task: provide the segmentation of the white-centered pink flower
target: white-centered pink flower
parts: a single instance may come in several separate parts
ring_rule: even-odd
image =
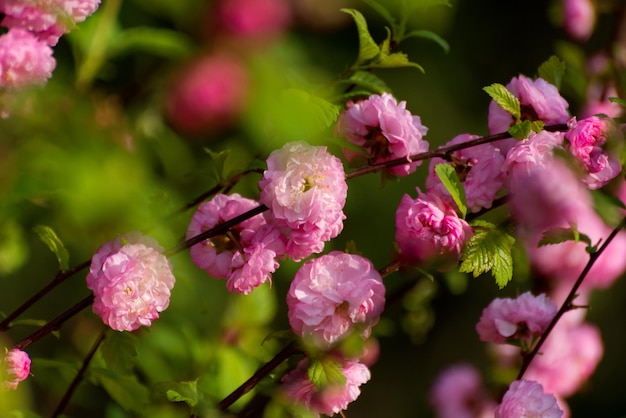
[[[502,169],[504,158],[497,147],[490,143],[489,143],[452,152],[453,161],[448,163],[454,166],[463,185],[466,197],[466,205],[471,212],[477,212],[483,208],[490,208],[498,192],[503,186],[504,176]],[[438,177],[435,172],[435,165],[446,162],[442,159],[433,157],[429,165],[429,171],[426,180],[426,186],[427,192],[437,194],[451,206],[456,207],[454,201]],[[477,135],[461,134],[449,141],[446,146],[464,143],[480,137]]]
[[[28,87],[28,86],[45,84],[52,75],[56,62],[52,55],[54,51],[49,46],[35,37],[32,33],[20,28],[12,28],[5,34],[0,36],[0,89],[12,89]]]
[[[360,394],[360,386],[370,380],[371,376],[369,369],[365,365],[354,360],[346,360],[336,359],[341,363],[340,370],[345,378],[345,384],[332,384],[322,388],[317,388],[309,378],[307,371],[310,363],[306,358],[299,362],[296,368],[283,376],[282,381],[282,392],[291,402],[306,407],[310,412],[332,416],[347,408],[350,403],[357,399]]]
[[[456,364],[443,371],[436,379],[430,391],[429,398],[438,418],[492,418],[496,404],[489,398],[483,385],[483,382],[479,372],[472,366],[468,364]]]
[[[569,119],[569,115],[567,110],[569,106],[567,102],[559,93],[556,87],[541,78],[533,80],[523,75],[514,78],[505,86],[509,91],[519,99],[521,106],[521,119],[533,121],[542,120],[546,125],[566,123]],[[506,132],[515,121],[511,114],[499,106],[496,102],[492,100],[489,105],[488,118],[488,125],[491,134]]]
[[[580,41],[586,41],[591,35],[595,26],[596,16],[595,8],[593,2],[590,0],[563,0],[563,22],[566,33],[574,39]]]
[[[372,326],[376,324],[384,308],[385,300],[385,289],[380,275],[369,260],[361,256],[334,251],[315,259],[309,260],[302,265],[294,277],[287,296],[288,316],[292,330],[299,336],[323,348],[328,348],[354,331],[358,331],[365,337],[369,336]]]
[[[31,361],[29,355],[24,351],[17,349],[12,349],[7,352],[2,362],[3,371],[1,375],[3,378],[2,386],[6,389],[10,389],[14,390],[18,388],[19,383],[25,380],[30,374]]]
[[[342,230],[345,217],[343,210],[347,195],[347,186],[344,169],[340,159],[330,154],[324,146],[312,146],[304,142],[292,142],[271,153],[266,161],[268,167],[259,183],[260,192],[260,201],[270,209],[271,222],[283,229],[288,238],[286,253],[296,261],[323,250],[325,242],[337,236]]]
[[[169,305],[170,296],[175,280],[169,260],[162,254],[163,250],[154,239],[135,233],[131,233],[106,243],[99,248],[92,258],[91,267],[86,279],[88,288],[94,292],[93,312],[102,318],[103,322],[117,331],[132,331],[142,326],[149,326]]]
[[[481,341],[490,342],[501,344],[514,341],[531,342],[542,335],[556,314],[558,309],[556,305],[544,294],[533,296],[530,292],[526,292],[514,299],[508,298],[496,298],[484,309],[476,328]]]
[[[100,0],[34,0],[30,1],[18,0],[0,0],[0,12],[6,14],[1,25],[11,28],[22,28],[32,32],[41,40],[52,46],[56,45],[60,36],[71,31],[77,23],[81,22],[96,11],[100,4]]]
[[[371,95],[368,99],[356,102],[349,102],[346,111],[341,114],[338,121],[336,131],[337,135],[345,138],[349,141],[364,148],[370,162],[375,163],[387,161],[392,159],[405,158],[409,161],[408,156],[428,151],[429,143],[423,139],[429,129],[422,124],[420,117],[412,114],[407,110],[405,101],[398,102],[389,92],[381,95]],[[414,172],[421,161],[394,167],[389,170],[393,174],[404,176]],[[352,156],[349,150],[347,155]]]
[[[464,245],[473,235],[473,230],[464,219],[459,218],[455,210],[437,195],[430,193],[424,194],[417,188],[418,196],[415,200],[405,193],[396,212],[396,226],[395,239],[400,248],[402,259],[410,263],[421,262],[434,262],[444,266],[450,262],[456,262],[460,256]]]
[[[558,406],[556,398],[553,395],[544,393],[543,387],[539,383],[528,380],[517,380],[512,382],[501,403],[497,408],[495,412],[495,418],[519,418],[523,417],[562,418],[563,412]]]
[[[284,238],[278,229],[267,224],[263,216],[257,215],[232,227],[227,234],[212,237],[190,248],[190,255],[193,262],[210,276],[216,279],[227,279],[227,289],[232,292],[248,294],[256,287],[271,280],[271,275],[279,266],[277,258],[283,255],[285,250]],[[218,194],[209,201],[202,203],[194,214],[187,230],[186,238],[189,239],[232,219],[258,206],[258,202],[235,193],[230,195]]]
[[[568,141],[568,147],[566,147],[582,166],[587,174],[582,180],[592,189],[597,189],[602,187],[621,172],[621,165],[619,159],[614,155],[605,150],[609,136],[617,134],[617,130],[612,120],[607,118],[595,116],[592,116],[578,121],[573,117],[568,124],[569,129],[565,136]]]

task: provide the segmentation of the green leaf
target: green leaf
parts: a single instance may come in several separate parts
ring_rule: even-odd
[[[422,73],[426,73],[425,72],[422,66],[416,63],[410,61],[408,57],[405,53],[397,52],[385,56],[381,56],[379,60],[369,67],[376,68],[398,68],[413,67],[419,69]]]
[[[504,85],[498,83],[494,83],[489,86],[484,87],[483,90],[488,93],[491,98],[503,109],[508,112],[517,120],[519,120],[521,116],[521,107],[519,99],[509,91],[508,91]]]
[[[464,248],[462,256],[462,262],[459,271],[461,272],[472,273],[475,278],[482,274],[490,271],[500,289],[504,288],[511,279],[513,272],[513,261],[511,252],[515,241],[514,237],[504,231],[498,229],[493,225],[486,222],[482,221],[473,223],[474,229],[474,235]]]
[[[33,228],[43,243],[54,253],[57,258],[61,272],[69,269],[69,255],[64,245],[52,228],[44,225],[38,225]]]
[[[103,388],[113,400],[126,410],[138,413],[145,412],[145,408],[148,404],[150,398],[148,389],[138,381],[137,376],[124,376],[102,368],[93,367],[88,370],[87,375],[88,379],[94,384]]]
[[[225,169],[226,161],[230,154],[230,149],[225,149],[219,152],[214,152],[208,148],[204,148],[204,150],[210,157],[212,163],[210,167],[211,176],[220,184],[224,183],[225,179],[227,178],[227,174]]]
[[[517,123],[509,128],[508,132],[514,138],[518,140],[526,139],[530,135],[533,126],[531,121],[525,120],[520,123]]]
[[[626,107],[626,100],[622,99],[618,97],[609,97],[608,100],[612,103],[616,103],[622,106],[622,107]]]
[[[591,194],[595,211],[606,224],[613,226],[617,225],[623,217],[623,210],[626,210],[626,207],[622,201],[614,195],[610,195],[600,190],[592,190]]]
[[[359,70],[360,71],[356,71],[348,78],[344,81],[367,89],[374,93],[381,94],[385,92],[390,92],[391,90],[383,80],[371,72]]]
[[[368,5],[381,15],[393,28],[396,24],[396,20],[389,11],[383,5],[378,2],[374,0],[363,0],[364,3]]]
[[[194,50],[194,45],[190,38],[177,31],[166,29],[150,27],[136,27],[120,31],[110,43],[107,51],[109,56],[115,56],[140,52],[146,52],[158,56],[170,59],[179,59],[190,55]]]
[[[562,243],[562,242],[571,241],[577,242],[582,241],[591,246],[591,239],[587,235],[579,233],[577,229],[573,226],[570,228],[553,228],[548,230],[543,234],[541,239],[538,244],[538,247]]]
[[[465,218],[467,213],[466,198],[464,188],[455,170],[451,165],[443,163],[439,163],[435,165],[435,172],[442,183],[455,202],[461,214],[462,218]]]
[[[316,388],[321,389],[330,386],[336,386],[345,384],[346,379],[341,370],[341,363],[335,358],[331,356],[326,356],[324,358],[313,360],[307,371],[309,378]]]
[[[405,38],[415,37],[420,38],[427,39],[433,41],[439,45],[447,54],[451,48],[450,47],[447,41],[435,33],[431,31],[427,30],[413,30],[405,35]]]
[[[136,361],[138,340],[133,334],[126,332],[119,332],[110,330],[107,334],[101,345],[100,350],[107,367],[111,370],[123,374],[130,374]]]
[[[200,398],[197,385],[197,380],[192,381],[178,382],[163,382],[157,383],[154,387],[154,392],[165,395],[170,402],[184,402],[192,408],[197,407]]]
[[[559,90],[561,85],[566,66],[565,62],[561,60],[556,56],[552,55],[548,60],[544,62],[539,66],[538,71],[539,77],[552,84],[558,88]]]
[[[352,16],[357,26],[359,41],[359,52],[356,64],[358,66],[371,59],[375,58],[380,53],[380,49],[369,32],[365,18],[360,12],[354,9],[342,8],[341,11]]]
[[[14,272],[26,262],[28,251],[28,246],[21,226],[15,221],[10,218],[5,221],[0,223],[0,275],[5,275]]]
[[[531,124],[531,130],[534,132],[538,133],[542,131],[544,127],[544,122],[540,120],[536,120],[538,121],[532,121]]]

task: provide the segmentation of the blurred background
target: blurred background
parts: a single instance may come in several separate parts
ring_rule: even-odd
[[[330,127],[322,129],[299,108],[296,91],[333,92],[333,82],[355,61],[359,44],[353,19],[339,8],[356,8],[366,16],[373,38],[380,43],[385,37],[385,21],[367,4],[358,0],[104,0],[96,13],[59,41],[53,52],[58,65],[46,87],[0,93],[0,282],[0,311],[6,315],[52,279],[58,268],[57,260],[32,230],[38,224],[52,227],[68,249],[71,267],[88,260],[101,244],[127,231],[139,230],[158,239],[166,249],[182,241],[193,210],[178,211],[223,180],[246,169],[263,168],[266,155],[286,142],[303,139],[328,146],[335,155],[342,155]],[[481,88],[492,83],[505,84],[518,75],[536,76],[538,66],[555,53],[567,62],[568,70],[562,91],[574,116],[585,106],[589,84],[587,60],[614,47],[622,18],[619,1],[598,0],[595,30],[587,40],[575,40],[562,28],[560,1],[503,2],[492,0],[423,1],[408,23],[414,28],[430,30],[448,41],[449,51],[428,39],[410,38],[397,47],[425,69],[425,74],[414,68],[374,70],[427,128],[431,150],[463,132],[486,135],[489,97]],[[270,332],[287,329],[285,295],[298,263],[283,262],[270,287],[263,286],[247,297],[228,294],[222,281],[213,280],[193,265],[185,251],[171,258],[177,280],[170,307],[150,329],[136,331],[138,358],[134,374],[118,379],[106,374],[101,356],[94,358],[93,371],[76,391],[65,414],[72,417],[190,416],[185,406],[148,393],[161,382],[198,380],[198,385],[215,403],[232,391],[285,343],[279,339],[263,340]],[[347,417],[434,417],[427,394],[438,373],[452,363],[469,362],[480,369],[488,386],[493,380],[490,356],[473,329],[483,309],[495,297],[510,297],[529,289],[532,274],[519,256],[513,281],[500,291],[490,276],[475,279],[458,273],[424,280],[418,271],[401,271],[386,278],[389,293],[417,284],[409,296],[390,304],[376,330],[381,354],[359,399],[347,409]],[[353,245],[380,269],[393,259],[394,213],[402,195],[423,186],[426,166],[412,176],[384,183],[378,173],[350,180],[344,232],[326,246],[326,251]],[[617,417],[626,415],[626,401],[620,383],[626,373],[626,327],[619,319],[626,316],[626,284],[622,278],[611,289],[594,293],[588,319],[600,327],[606,352],[596,372],[579,393],[567,400],[575,417]],[[54,409],[103,326],[87,308],[58,332],[28,347],[33,373],[12,396],[12,401],[46,417]],[[22,315],[20,324],[1,336],[7,348],[88,294],[82,270]],[[257,199],[258,173],[244,176],[230,191]],[[507,216],[503,209],[492,216]],[[136,407],[144,399],[149,406]]]

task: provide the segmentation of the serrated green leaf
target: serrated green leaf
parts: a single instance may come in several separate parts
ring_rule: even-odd
[[[150,27],[134,27],[119,32],[111,41],[108,46],[107,55],[110,57],[139,52],[144,52],[170,59],[179,59],[189,55],[195,50],[192,40],[178,31],[160,28]]]
[[[374,0],[363,0],[364,3],[368,5],[372,8],[378,13],[393,27],[395,26],[396,22],[395,18],[392,15],[382,4]]]
[[[517,120],[519,120],[521,116],[521,107],[519,99],[509,91],[508,91],[504,85],[497,83],[495,83],[485,87],[482,89],[503,109],[508,112]]]
[[[513,261],[511,252],[515,241],[514,237],[504,231],[493,228],[475,228],[473,236],[464,248],[462,256],[462,262],[459,271],[461,272],[472,273],[475,278],[484,273],[490,272],[495,279],[497,284],[500,289],[504,288],[511,279],[513,272]]]
[[[527,139],[530,134],[532,130],[532,122],[528,120],[524,120],[523,122],[517,123],[509,128],[508,133],[514,138],[518,140]]]
[[[374,93],[381,94],[385,92],[391,92],[391,89],[387,85],[381,78],[370,72],[366,71],[359,70],[354,72],[345,82],[351,83],[369,90]]]
[[[138,380],[136,376],[126,376],[118,374],[106,369],[95,367],[91,367],[87,373],[88,379],[94,384],[103,388],[120,406],[126,410],[139,413],[145,412],[146,405],[148,405],[150,398],[148,389],[142,384]]]
[[[357,9],[342,8],[341,11],[352,16],[356,24],[358,32],[359,42],[359,51],[356,66],[358,66],[369,60],[375,58],[380,53],[380,49],[369,32],[366,21],[363,15]]]
[[[413,67],[419,69],[422,73],[426,73],[425,72],[422,66],[416,63],[410,61],[408,57],[405,53],[397,52],[379,57],[379,60],[369,66],[375,68],[396,68]]]
[[[544,127],[544,122],[540,120],[536,120],[538,121],[532,121],[531,124],[531,130],[534,132],[538,133],[542,131]]]
[[[138,340],[133,334],[126,332],[109,331],[106,336],[101,345],[100,350],[104,360],[108,368],[113,371],[122,374],[130,374],[136,361]]]
[[[44,225],[38,225],[33,228],[43,243],[54,253],[57,258],[61,272],[69,269],[69,255],[63,243],[52,228]]]
[[[568,241],[573,241],[575,242],[582,241],[591,246],[591,239],[587,235],[579,233],[577,229],[571,228],[553,228],[543,233],[542,237],[538,244],[538,248],[539,247],[550,245],[557,244]]]
[[[197,407],[199,400],[199,396],[197,384],[197,380],[192,381],[178,382],[163,382],[157,383],[154,387],[154,392],[165,395],[170,402],[184,402],[192,408]]]
[[[565,62],[561,60],[556,56],[552,55],[548,60],[544,62],[539,66],[538,71],[539,77],[560,89],[564,73],[565,73],[566,66]]]
[[[406,38],[414,37],[426,39],[433,41],[439,45],[447,54],[450,49],[448,42],[437,34],[431,31],[427,30],[414,30],[403,36]]]
[[[463,185],[458,176],[455,170],[451,165],[443,163],[439,163],[435,165],[435,172],[438,177],[456,204],[461,214],[462,218],[465,218],[467,213],[466,197]]]
[[[329,386],[342,385],[346,383],[346,378],[341,370],[341,363],[336,359],[331,356],[326,356],[324,358],[313,360],[307,371],[309,378],[316,388],[321,389]]]

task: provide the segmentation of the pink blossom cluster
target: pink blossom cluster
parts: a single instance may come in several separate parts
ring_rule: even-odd
[[[221,0],[217,2],[215,13],[216,25],[226,34],[240,39],[253,42],[257,45],[279,37],[291,24],[292,16],[288,0]]]
[[[473,230],[465,220],[460,218],[452,207],[436,194],[432,193],[423,193],[417,188],[418,196],[415,200],[408,195],[403,196],[396,212],[396,226],[395,239],[401,251],[401,258],[409,263],[420,262],[433,262],[445,268],[451,261],[455,263],[460,256],[463,246],[473,235]]]
[[[280,230],[267,223],[263,216],[255,216],[232,227],[227,234],[213,237],[191,247],[190,255],[193,262],[210,276],[217,279],[226,279],[227,290],[238,293],[248,294],[256,287],[266,282],[271,282],[271,275],[279,266],[277,259],[285,253],[285,242]],[[258,202],[243,197],[236,193],[231,195],[218,194],[209,201],[202,203],[193,216],[187,231],[187,239],[194,237],[258,206]]]
[[[544,294],[534,296],[530,292],[526,292],[514,299],[508,298],[496,298],[484,309],[480,319],[476,326],[481,341],[492,342],[500,344],[516,341],[530,343],[542,335],[556,314],[558,309],[554,303]]]
[[[347,185],[343,166],[340,160],[328,152],[325,146],[312,146],[304,142],[286,143],[281,149],[273,151],[267,159],[267,169],[259,183],[260,191],[260,201],[270,209],[268,221],[280,228],[287,237],[286,254],[297,261],[323,250],[325,242],[337,236],[342,230],[345,217],[343,210],[347,195]]]
[[[3,370],[1,374],[3,378],[2,385],[4,389],[10,389],[14,390],[18,388],[19,383],[25,380],[30,374],[31,361],[29,355],[24,351],[17,349],[14,349],[7,351],[2,362]]]
[[[484,208],[491,208],[494,199],[503,186],[504,176],[502,169],[504,158],[498,148],[491,143],[480,145],[452,152],[452,164],[455,168],[464,188],[466,199],[466,205],[471,212],[477,212]],[[435,173],[435,166],[445,162],[440,158],[433,158],[430,162],[426,185],[427,192],[437,194],[451,206],[455,207],[454,201],[445,187]],[[478,135],[462,134],[455,137],[444,146],[449,146],[464,143],[480,137]]]
[[[539,383],[528,380],[517,380],[512,382],[508,390],[505,394],[500,405],[495,409],[495,418],[539,417],[546,418],[559,418],[563,416],[563,411],[559,408],[556,398],[552,395],[545,393],[543,387]]]
[[[365,337],[369,336],[372,326],[376,324],[384,308],[385,300],[385,289],[380,275],[369,260],[358,255],[332,251],[330,253],[304,263],[297,272],[292,282],[287,296],[288,316],[291,328],[297,335],[321,348],[327,349],[353,332],[359,332]]]
[[[372,95],[366,99],[356,102],[348,102],[346,110],[340,115],[336,129],[337,135],[345,138],[349,141],[362,147],[365,151],[369,162],[376,163],[402,158],[410,161],[409,156],[428,151],[429,144],[423,138],[429,129],[422,124],[420,117],[412,114],[407,110],[405,101],[398,102],[389,92],[381,95]],[[405,176],[414,172],[421,161],[389,168],[390,172],[396,175]],[[355,157],[356,153],[346,150],[347,157]]]
[[[90,270],[86,279],[87,287],[92,290],[94,295],[93,312],[102,318],[103,322],[113,329],[119,331],[133,331],[142,326],[148,326],[169,306],[170,292],[175,283],[171,265],[166,257],[162,254],[163,250],[154,239],[135,233],[131,233],[108,242],[101,246],[92,258]]]
[[[10,30],[0,37],[0,89],[11,89],[22,88],[33,85],[44,84],[51,76],[56,65],[51,47],[56,45],[60,36],[70,31],[76,23],[84,20],[96,10],[101,0],[35,0],[31,1],[17,0],[0,0],[0,13],[3,17],[0,24]]]
[[[492,418],[496,404],[488,395],[479,372],[471,365],[463,363],[450,366],[438,376],[431,389],[429,396],[430,402],[436,412],[437,418]]]
[[[299,362],[296,368],[285,375],[281,380],[283,393],[290,402],[306,407],[310,412],[332,416],[347,408],[349,403],[357,399],[360,394],[360,386],[370,380],[371,375],[368,367],[358,361],[336,358],[341,365],[340,370],[345,378],[345,384],[331,384],[321,388],[317,388],[308,376],[309,359],[305,358]]]

